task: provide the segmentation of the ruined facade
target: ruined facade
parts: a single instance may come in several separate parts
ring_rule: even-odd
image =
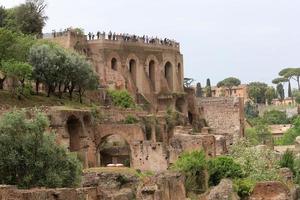
[[[101,87],[117,89],[125,89],[129,91],[138,103],[148,103],[153,111],[160,110],[165,110],[168,106],[175,107],[180,111],[185,111],[183,93],[184,95],[183,82],[183,57],[180,51],[179,43],[173,43],[169,45],[164,45],[160,43],[145,43],[140,39],[125,41],[120,36],[116,36],[115,40],[110,39],[103,37],[93,40],[87,40],[86,36],[70,31],[62,35],[49,38],[48,39],[59,44],[65,48],[74,49],[86,55],[93,65],[95,72],[99,75]]]

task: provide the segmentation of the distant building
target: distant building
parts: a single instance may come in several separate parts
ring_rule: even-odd
[[[277,106],[282,105],[294,105],[296,104],[295,99],[291,97],[288,97],[282,100],[278,99],[274,99],[272,100],[272,104]]]
[[[293,126],[290,124],[277,124],[273,125],[270,125],[268,126],[273,138],[276,140],[282,137],[286,131],[290,129]]]
[[[212,89],[212,97],[230,97],[228,96],[237,97],[242,97],[244,100],[244,102],[248,100],[249,99],[247,90],[247,86],[246,84],[242,84],[238,86],[234,86],[232,89],[232,93],[230,96],[230,92],[228,88],[222,87],[213,86]]]

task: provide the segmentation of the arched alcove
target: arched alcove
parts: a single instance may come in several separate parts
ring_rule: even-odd
[[[135,84],[136,84],[137,74],[137,67],[136,60],[132,59],[129,61],[129,69],[128,69],[130,73],[132,79]]]
[[[155,61],[153,60],[152,59],[149,63],[148,70],[149,74],[149,78],[154,89],[155,87]]]
[[[172,65],[170,62],[167,62],[164,67],[164,72],[165,72],[164,74],[166,79],[168,83],[169,88],[172,90],[173,88],[173,75],[172,70],[173,72]]]
[[[82,125],[80,120],[74,116],[73,115],[69,117],[67,121],[67,128],[69,135],[69,150],[72,152],[81,150],[80,149],[80,136],[82,132]]]
[[[182,87],[182,68],[181,63],[178,63],[177,68],[177,77],[179,86]]]
[[[111,61],[111,69],[115,70],[116,72],[118,68],[117,65],[117,59],[116,58],[112,58]]]
[[[108,135],[102,138],[100,144],[99,144],[97,152],[100,159],[99,165],[103,167],[104,167],[110,164],[122,164],[127,167],[130,167],[131,152],[130,147],[128,143],[124,138],[119,135],[114,134],[112,135]]]

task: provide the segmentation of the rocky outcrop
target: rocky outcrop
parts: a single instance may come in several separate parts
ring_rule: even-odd
[[[210,191],[211,192],[207,195],[206,200],[239,200],[239,198],[237,194],[235,192],[234,194],[233,183],[230,179],[222,179],[220,183]]]
[[[290,191],[288,187],[282,183],[277,181],[268,181],[266,182],[260,182],[256,184],[249,198],[249,200],[291,200],[292,198]]]

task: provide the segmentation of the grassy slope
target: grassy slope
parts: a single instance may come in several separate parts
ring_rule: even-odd
[[[69,98],[65,97],[61,99],[55,96],[48,97],[47,98],[45,94],[36,95],[32,95],[27,98],[21,99],[23,100],[18,100],[16,97],[11,95],[10,92],[6,91],[0,90],[0,108],[1,106],[8,107],[17,107],[19,108],[41,106],[64,106],[74,108],[82,108],[91,106],[92,105],[86,103],[82,104],[80,104],[78,100],[76,98],[72,101],[69,100]]]

